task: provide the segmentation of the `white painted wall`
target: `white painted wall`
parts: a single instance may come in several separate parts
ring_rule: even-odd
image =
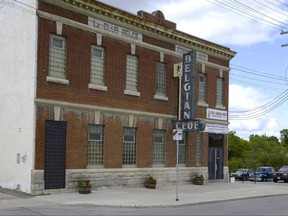
[[[37,35],[37,18],[35,13],[37,5],[36,0],[15,1],[11,0],[0,1],[0,76],[0,135],[0,186],[5,188],[16,189],[30,193],[31,189],[31,172],[34,168],[35,143],[35,107],[34,103],[36,84],[36,67],[37,57],[36,53]],[[20,156],[18,162],[16,155]]]

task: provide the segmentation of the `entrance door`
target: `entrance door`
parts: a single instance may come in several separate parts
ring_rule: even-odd
[[[45,189],[54,189],[65,188],[65,184],[66,158],[66,122],[54,121],[46,121],[45,134],[45,152],[44,169],[44,173]]]
[[[223,179],[223,148],[216,148],[210,147],[208,151],[208,169],[209,179]]]

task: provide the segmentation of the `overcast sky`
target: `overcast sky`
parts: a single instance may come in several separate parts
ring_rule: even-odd
[[[135,14],[141,9],[150,13],[160,9],[167,20],[174,21],[177,25],[177,29],[190,34],[230,48],[238,53],[231,62],[230,81],[230,92],[229,99],[230,119],[229,131],[236,131],[236,135],[240,136],[241,138],[248,139],[251,134],[255,134],[279,137],[280,130],[288,128],[287,101],[287,91],[284,95],[288,85],[286,68],[288,64],[288,47],[281,47],[282,44],[288,43],[288,34],[279,34],[283,31],[287,31],[288,17],[288,1],[282,0],[266,0],[256,1],[242,0],[240,4],[247,4],[241,9],[240,5],[231,5],[231,0],[224,0],[220,1],[212,0],[144,0],[140,1],[122,0],[103,0],[102,2]],[[235,113],[234,111],[248,111],[253,110],[251,114],[244,112]],[[234,6],[234,11],[226,5]],[[243,10],[246,7],[247,11]]]

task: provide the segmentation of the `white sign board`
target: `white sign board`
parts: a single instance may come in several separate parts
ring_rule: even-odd
[[[173,77],[181,77],[182,75],[182,62],[180,63],[174,64]]]
[[[228,117],[227,116],[227,111],[220,110],[207,108],[207,114],[206,114],[208,119],[212,119],[219,120],[227,121]]]
[[[183,139],[183,135],[182,137],[183,131],[179,129],[174,129],[173,132],[173,139],[174,141],[181,140]]]
[[[211,133],[223,134],[227,134],[228,132],[228,126],[226,125],[210,124],[206,123],[204,132]]]

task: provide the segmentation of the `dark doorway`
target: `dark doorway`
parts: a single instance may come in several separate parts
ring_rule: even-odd
[[[65,188],[66,166],[66,122],[54,121],[46,121],[45,134],[45,152],[44,169],[44,173],[45,189],[56,189]]]
[[[209,140],[208,159],[208,171],[209,179],[223,179],[223,172],[224,158],[223,145],[224,147],[223,141],[224,143],[224,136],[220,134],[209,134]]]

